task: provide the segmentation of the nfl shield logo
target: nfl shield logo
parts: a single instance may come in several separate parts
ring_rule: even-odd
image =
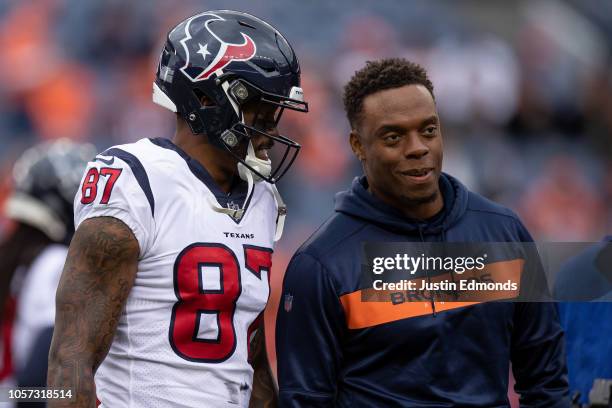
[[[284,309],[286,312],[290,312],[292,308],[292,306],[293,296],[290,294],[285,294],[284,301]]]
[[[227,204],[227,208],[236,211],[241,209],[240,205],[232,201],[228,201]]]

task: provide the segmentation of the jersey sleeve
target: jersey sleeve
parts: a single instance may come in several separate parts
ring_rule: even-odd
[[[345,328],[344,313],[335,288],[327,271],[315,258],[307,254],[298,254],[292,260],[285,275],[281,300],[277,317],[276,334],[279,392],[279,405],[289,407],[321,407],[334,406],[336,390],[341,361],[341,343]]]
[[[110,153],[96,156],[95,161],[89,162],[74,201],[75,223],[75,229],[85,220],[96,217],[111,217],[119,219],[129,227],[138,241],[140,249],[140,258],[143,258],[152,244],[155,229],[154,216],[154,202],[147,176],[143,166],[135,156],[115,148],[114,156]]]

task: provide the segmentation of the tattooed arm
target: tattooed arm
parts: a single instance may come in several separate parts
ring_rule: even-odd
[[[253,340],[253,366],[254,370],[253,387],[250,401],[249,408],[274,408],[278,406],[276,387],[273,380],[266,350],[264,327],[263,321],[261,326],[257,331]]]
[[[73,401],[54,400],[49,402],[48,406],[53,408],[66,407],[95,407],[96,401],[94,374],[108,352],[119,320],[136,275],[139,252],[139,245],[131,230],[120,220],[110,217],[99,217],[85,220],[77,230],[71,244],[56,296],[56,311],[55,328],[49,356],[48,387],[72,389]]]

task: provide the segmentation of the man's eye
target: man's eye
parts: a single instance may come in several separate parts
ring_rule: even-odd
[[[384,137],[384,141],[388,143],[392,143],[396,142],[400,140],[401,136],[397,134],[391,134]]]
[[[436,134],[437,128],[437,126],[431,125],[433,126],[429,126],[424,129],[423,133],[428,136],[432,136]]]

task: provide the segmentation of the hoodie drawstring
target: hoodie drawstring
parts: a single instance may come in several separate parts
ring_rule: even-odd
[[[454,285],[452,286],[455,288],[457,287],[456,282],[454,277],[455,273],[456,272],[452,271],[450,273],[451,280]],[[442,229],[442,242],[446,242],[446,230],[444,229]],[[457,290],[455,289],[453,290],[455,299],[456,301],[458,298]]]
[[[437,315],[435,304],[435,292],[431,291],[430,303],[432,308],[432,313],[435,318]],[[426,242],[424,236],[423,230],[421,225],[418,226],[419,236],[422,243]],[[425,268],[425,273],[428,284],[431,286],[431,277],[427,268]],[[442,243],[446,242],[446,229],[442,227]],[[454,271],[451,271],[450,275],[453,283],[456,284],[454,276]]]
[[[435,301],[435,292],[431,291],[430,292],[430,302],[432,309],[433,316],[436,317],[437,313],[436,314]],[[419,224],[418,229],[421,242],[425,243],[425,241],[421,224],[420,226]],[[425,271],[426,277],[429,287],[431,287],[431,278],[430,276],[427,268],[425,268]]]

